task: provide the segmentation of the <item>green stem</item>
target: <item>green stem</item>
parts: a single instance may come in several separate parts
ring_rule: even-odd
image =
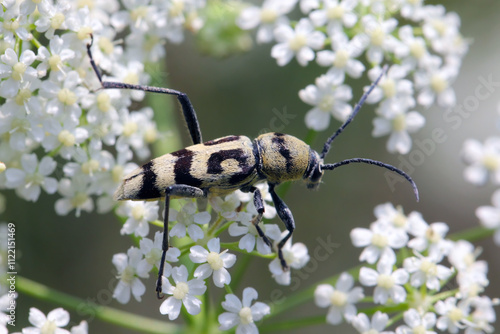
[[[85,314],[91,319],[94,317],[103,321],[117,325],[121,327],[144,333],[160,334],[161,333],[183,333],[184,331],[181,326],[145,317],[113,308],[96,304],[61,292],[31,280],[17,275],[16,280],[16,285],[17,291],[36,298],[42,300],[50,302],[62,307],[74,310],[81,314]]]
[[[461,240],[466,240],[470,242],[474,242],[480,240],[490,237],[494,234],[496,230],[494,229],[489,229],[485,227],[481,226],[478,226],[462,231],[453,234],[449,236],[449,240],[450,239],[454,241]]]

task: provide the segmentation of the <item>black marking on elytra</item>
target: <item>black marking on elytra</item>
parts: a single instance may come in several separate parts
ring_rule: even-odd
[[[284,135],[280,133],[275,133],[275,135],[272,139],[272,143],[278,146],[278,151],[286,160],[286,168],[287,172],[291,172],[291,171],[293,167],[293,159],[290,153],[290,150],[286,147],[285,143],[285,139],[283,137]]]
[[[191,175],[190,171],[192,164],[194,152],[187,149],[182,149],[171,154],[178,158],[174,164],[175,184],[183,184],[192,186],[197,187],[201,186],[202,180],[196,178]]]
[[[247,169],[248,171],[248,157],[242,149],[233,149],[229,150],[222,150],[212,153],[209,158],[207,162],[207,174],[220,174],[223,172],[223,168],[221,164],[224,160],[233,159],[237,161],[242,170]]]
[[[156,182],[157,176],[153,169],[154,162],[150,161],[141,167],[142,171],[143,179],[142,177],[143,182],[136,197],[139,199],[149,199],[160,198],[161,196],[159,189],[156,186]]]
[[[204,143],[204,145],[209,146],[211,146],[229,142],[236,141],[240,139],[240,136],[236,136],[235,135],[231,136],[228,136],[220,139],[214,140],[209,141]]]

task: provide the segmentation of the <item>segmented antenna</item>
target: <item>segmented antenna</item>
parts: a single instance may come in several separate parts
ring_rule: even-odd
[[[338,167],[350,164],[351,163],[365,163],[385,168],[402,176],[411,184],[414,193],[417,201],[419,201],[419,193],[416,184],[410,176],[403,171],[389,164],[374,160],[370,159],[362,158],[350,158],[352,159],[347,159],[336,163],[323,165],[320,167],[324,170],[332,170]]]
[[[349,123],[353,122],[352,121],[359,111],[367,98],[387,71],[388,67],[387,64],[382,68],[382,72],[379,76],[371,85],[367,91],[365,92],[356,105],[353,111],[349,117],[330,138],[328,138],[324,145],[323,151],[321,153],[319,158],[324,159],[331,147],[331,144],[336,137],[341,133],[342,133]]]

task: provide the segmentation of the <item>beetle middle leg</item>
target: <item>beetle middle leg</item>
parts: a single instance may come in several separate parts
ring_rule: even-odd
[[[257,210],[257,216],[256,216],[252,219],[252,223],[255,227],[259,235],[268,246],[272,249],[272,244],[268,237],[265,234],[259,225],[259,224],[262,220],[262,217],[265,210],[264,206],[264,202],[263,202],[261,193],[259,189],[255,187],[251,187],[249,191],[253,192],[254,198],[254,203],[255,207]]]
[[[167,187],[165,191],[165,197],[164,220],[164,230],[162,244],[162,253],[156,286],[156,290],[158,299],[162,298],[161,294],[162,292],[162,278],[164,269],[166,254],[169,248],[168,235],[168,219],[170,196],[176,196],[186,198],[200,198],[208,196],[205,191],[199,188],[187,185],[178,184]]]
[[[288,266],[284,258],[283,254],[282,249],[286,243],[292,235],[295,228],[295,225],[292,213],[291,211],[281,198],[277,195],[274,189],[276,185],[269,183],[269,191],[272,197],[273,202],[279,216],[285,225],[286,229],[288,230],[288,234],[279,242],[277,247],[278,251],[278,257],[280,261],[282,267],[284,271],[288,270]]]

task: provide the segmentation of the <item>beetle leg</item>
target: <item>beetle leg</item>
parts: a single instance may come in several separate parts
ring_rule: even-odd
[[[175,196],[187,198],[199,198],[206,197],[206,193],[202,189],[187,185],[173,185],[168,187],[165,191],[165,195],[164,222],[164,230],[162,244],[162,253],[156,286],[156,290],[158,299],[164,298],[161,296],[162,292],[162,278],[164,269],[166,254],[169,248],[168,235],[168,218],[170,197]]]
[[[284,258],[282,250],[285,244],[292,235],[295,228],[295,225],[292,213],[291,211],[281,198],[277,195],[274,189],[275,184],[269,183],[269,191],[272,197],[273,202],[279,216],[285,225],[286,229],[288,230],[288,234],[279,242],[277,247],[278,251],[278,257],[281,263],[281,265],[284,271],[288,270],[288,266]]]
[[[93,58],[91,51],[91,47],[93,43],[93,35],[90,33],[91,42],[87,44],[87,53],[90,59],[91,65],[95,73],[101,84],[103,89],[128,89],[172,95],[176,96],[182,108],[184,116],[193,144],[198,144],[202,143],[202,137],[200,128],[195,111],[188,97],[185,93],[173,89],[142,85],[138,85],[116,82],[102,81],[102,77]]]
[[[265,210],[264,205],[262,198],[261,192],[258,188],[252,187],[249,191],[253,191],[254,199],[254,204],[258,214],[252,219],[252,223],[255,227],[259,235],[268,246],[272,249],[272,244],[268,237],[266,236],[259,225],[259,224],[262,220],[262,217]]]

